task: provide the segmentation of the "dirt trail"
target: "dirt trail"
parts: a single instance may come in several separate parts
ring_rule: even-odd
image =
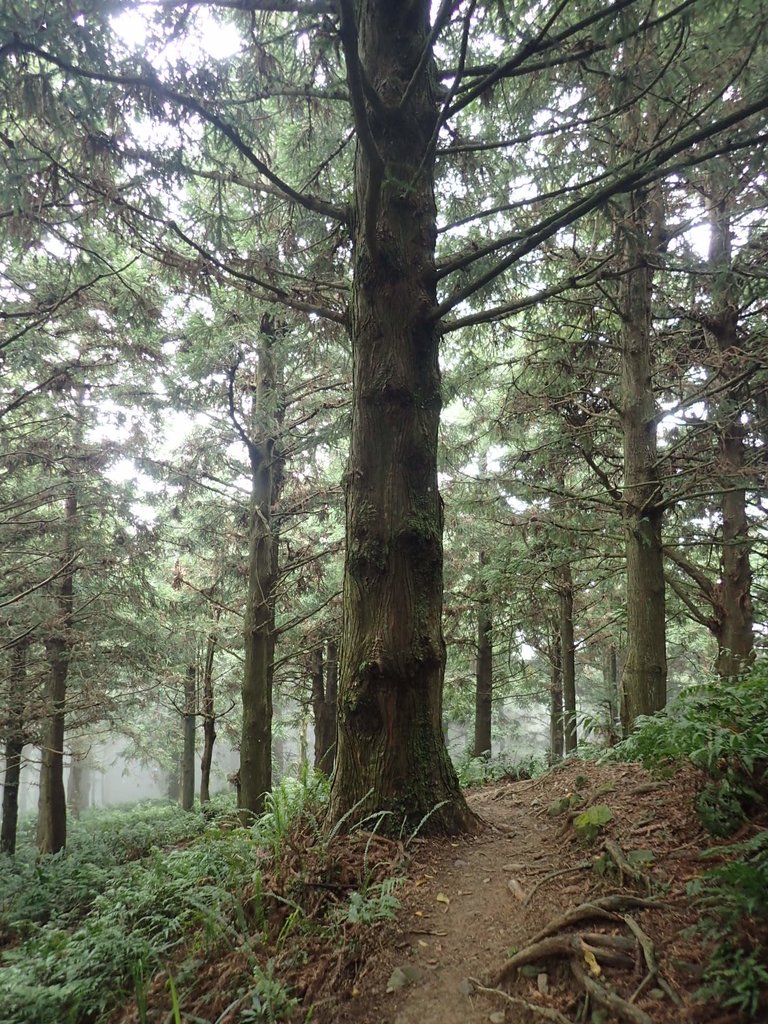
[[[691,808],[693,780],[676,780],[675,787],[657,787],[640,769],[628,766],[603,767],[575,763],[540,780],[499,784],[473,792],[468,801],[486,824],[479,835],[449,844],[422,842],[401,895],[402,908],[378,955],[363,965],[352,1000],[336,1008],[334,1020],[354,1024],[515,1024],[544,1019],[498,995],[479,992],[471,979],[489,982],[514,952],[528,945],[538,931],[565,911],[606,894],[622,893],[640,898],[664,888],[664,908],[632,910],[633,918],[652,939],[668,994],[650,982],[640,946],[624,955],[624,970],[595,968],[627,1000],[645,978],[645,988],[635,1002],[639,1019],[658,1024],[696,1020],[687,991],[696,989],[696,950],[679,933],[691,920],[682,885],[697,858],[702,837]],[[525,969],[515,983],[502,986],[518,998],[548,1009],[552,1019],[575,1020],[585,996],[569,970],[567,957],[544,960]],[[567,811],[556,816],[548,813],[554,800],[567,798],[581,789],[584,807],[598,802],[611,807],[613,818],[588,850],[578,840]],[[606,838],[624,852],[641,849],[652,863],[643,863],[644,880],[622,877],[612,862],[604,876],[593,869]],[[622,918],[618,922],[584,923],[581,930],[625,933],[618,941],[629,942]],[[623,1019],[609,1010],[600,1019],[607,1021]]]

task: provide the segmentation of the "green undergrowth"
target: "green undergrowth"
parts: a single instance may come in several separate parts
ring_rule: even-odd
[[[700,915],[695,930],[710,948],[710,961],[705,967],[700,996],[742,1014],[744,1020],[764,1021],[768,1012],[768,773],[768,664],[761,663],[742,679],[731,682],[717,680],[686,691],[656,716],[639,719],[631,736],[612,749],[603,759],[641,762],[650,770],[672,775],[680,762],[690,762],[702,771],[704,782],[696,799],[696,809],[703,826],[720,840],[740,830],[749,837],[727,846],[717,845],[701,854],[704,860],[718,859],[724,862],[708,869],[688,885],[688,893]]]
[[[475,757],[468,751],[458,759],[454,765],[460,785],[464,788],[507,780],[531,779],[543,774],[547,767],[543,760],[532,755],[526,758],[516,759],[503,755],[492,757],[483,756]]]
[[[765,1021],[768,1008],[768,830],[762,829],[747,840],[727,847],[716,847],[703,855],[706,859],[731,858],[689,883],[688,890],[702,914],[696,929],[709,940],[713,949],[712,960],[706,972],[702,996],[745,1014],[752,1020]]]
[[[72,919],[83,912],[97,895],[114,882],[115,878],[126,872],[131,862],[148,856],[153,850],[176,846],[190,841],[203,834],[207,826],[207,818],[201,814],[184,812],[175,804],[150,802],[107,809],[92,809],[70,824],[67,851],[50,857],[39,857],[34,845],[34,819],[26,820],[19,832],[16,857],[0,859],[0,936],[7,928],[26,923],[44,923],[51,919]],[[214,804],[215,813],[224,813],[234,805],[223,801]]]
[[[170,806],[139,806],[126,810],[93,812],[73,824],[67,852],[39,859],[25,842],[16,858],[5,858],[0,875],[0,995],[2,1024],[96,1024],[129,998],[135,998],[140,1020],[146,1018],[146,1001],[152,977],[172,963],[177,981],[169,974],[169,996],[176,1012],[184,979],[206,956],[241,945],[252,948],[254,933],[262,939],[268,934],[267,901],[282,900],[278,947],[304,918],[298,902],[274,895],[275,881],[298,827],[312,844],[321,833],[319,824],[327,794],[326,783],[309,774],[301,780],[285,779],[268,799],[266,812],[247,828],[240,825],[231,804],[188,814]],[[276,1009],[294,1004],[276,972],[273,959],[252,959],[252,988],[244,1005],[242,1020],[271,1020]],[[375,920],[392,912],[392,889],[378,882],[368,888],[350,886],[347,900],[335,908],[336,923]]]
[[[152,971],[184,938],[191,927],[210,937],[225,929],[233,893],[248,875],[249,852],[247,834],[224,830],[219,821],[197,812],[185,813],[175,806],[141,805],[126,809],[93,811],[72,825],[68,850],[54,856],[38,857],[26,842],[14,860],[6,859],[0,882],[0,926],[3,943],[1,984],[4,1023],[95,1021],[130,990],[132,978]]]
[[[649,769],[662,772],[672,770],[678,762],[688,760],[705,773],[707,780],[698,797],[697,809],[703,825],[713,834],[723,837],[730,835],[741,825],[768,810],[768,664],[760,664],[745,678],[732,682],[717,680],[685,691],[656,716],[639,718],[632,734],[605,755],[606,759],[642,762]]]

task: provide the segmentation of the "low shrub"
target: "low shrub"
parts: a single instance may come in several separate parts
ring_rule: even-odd
[[[607,760],[636,760],[653,770],[663,770],[682,760],[688,760],[708,775],[710,780],[698,796],[697,809],[704,826],[715,835],[729,836],[748,818],[768,807],[768,665],[762,664],[741,680],[729,682],[719,680],[685,691],[665,709],[654,716],[639,718],[631,735],[602,756]]]

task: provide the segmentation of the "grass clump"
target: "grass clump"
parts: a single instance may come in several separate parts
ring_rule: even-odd
[[[134,1003],[138,1019],[213,1020],[235,1008],[239,1019],[262,1023],[303,1018],[314,1000],[342,990],[364,945],[364,929],[391,916],[398,905],[390,875],[399,869],[399,846],[367,830],[337,836],[322,827],[328,782],[308,770],[297,778],[285,778],[266,801],[266,811],[244,827],[233,805],[190,815],[166,805],[96,813],[74,823],[69,850],[53,857],[37,858],[31,846],[6,863],[0,882],[0,972],[2,976],[2,1024],[103,1024],[120,1005]]]
[[[192,933],[200,949],[211,945],[231,927],[239,896],[252,874],[252,839],[247,830],[225,831],[199,816],[182,827],[170,809],[167,830],[157,829],[154,837],[164,844],[172,837],[190,845],[172,849],[153,847],[146,857],[107,865],[102,858],[110,843],[93,843],[98,862],[91,864],[88,842],[73,842],[71,851],[35,862],[32,869],[45,882],[39,892],[12,891],[3,915],[7,942],[11,943],[2,956],[4,1024],[98,1020],[131,991],[136,978],[150,976]],[[22,861],[16,876],[30,880],[28,863]],[[138,825],[147,819],[141,810],[136,812]],[[154,815],[156,826],[164,819],[162,814]]]
[[[153,850],[172,847],[190,841],[204,833],[207,823],[201,814],[191,814],[174,805],[151,802],[116,808],[89,810],[71,824],[67,851],[52,856],[40,857],[34,846],[33,820],[25,822],[19,834],[18,852],[14,858],[0,857],[0,939],[33,924],[41,924],[53,919],[70,923],[85,912],[96,897],[128,870],[129,863],[148,856]]]

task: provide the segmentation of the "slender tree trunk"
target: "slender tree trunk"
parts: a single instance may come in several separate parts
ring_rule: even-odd
[[[273,771],[278,781],[285,772],[286,764],[285,742],[282,734],[278,733],[277,735],[273,735]]]
[[[553,638],[551,652],[550,701],[550,748],[549,757],[550,765],[562,760],[564,749],[564,721],[561,644],[561,638],[559,632]]]
[[[487,553],[481,551],[479,555],[480,578],[477,611],[477,641],[474,744],[473,757],[485,756],[491,758],[492,752],[493,649],[492,640],[493,623],[491,607],[486,584],[482,576],[483,569],[488,563]]]
[[[566,564],[560,568],[558,585],[560,614],[559,618],[562,673],[564,738],[565,754],[571,753],[577,749],[576,694],[575,669],[575,647],[573,614],[574,598],[571,568]]]
[[[264,316],[260,336],[256,380],[252,390],[251,436],[240,433],[248,447],[251,469],[251,496],[249,514],[249,562],[245,625],[245,659],[242,689],[243,714],[240,755],[241,806],[246,816],[261,813],[264,808],[264,800],[272,785],[272,685],[275,643],[274,618],[274,593],[277,563],[272,517],[275,490],[276,398],[273,344],[275,331],[270,319]]]
[[[7,718],[5,749],[5,771],[3,777],[2,823],[0,827],[0,851],[11,855],[15,854],[19,805],[19,791],[22,763],[22,755],[25,742],[23,714],[24,707],[27,654],[30,641],[29,637],[25,637],[11,646],[10,657],[9,689],[11,700]]]
[[[212,631],[207,638],[203,668],[201,712],[202,716],[203,740],[203,749],[201,757],[200,798],[201,806],[210,801],[210,778],[215,740],[217,735],[213,683],[213,673],[216,644],[216,636]],[[218,610],[213,614],[217,621],[220,614]]]
[[[314,767],[318,770],[326,751],[324,729],[325,689],[325,682],[323,646],[319,645],[311,652],[311,680],[312,702],[314,722]]]
[[[60,560],[60,577],[54,586],[57,611],[56,620],[45,643],[50,672],[45,695],[48,718],[42,749],[37,830],[37,845],[41,853],[57,853],[66,846],[66,796],[63,777],[63,755],[65,724],[66,684],[72,650],[72,643],[75,560],[74,534],[78,507],[77,495],[74,486],[70,483],[65,500],[63,548]]]
[[[329,660],[324,659],[323,646],[319,645],[312,654],[312,685],[314,728],[314,768],[331,777],[334,761],[336,737],[336,695],[331,693],[331,684],[335,669]]]
[[[88,749],[81,741],[74,744],[70,743],[70,757],[69,774],[67,788],[67,804],[70,815],[76,819],[89,807],[90,787],[90,770],[87,763]]]
[[[196,667],[193,663],[188,668],[184,684],[183,743],[181,782],[181,805],[184,810],[191,811],[194,805],[195,777],[196,705]]]
[[[619,683],[618,666],[618,656],[616,646],[611,644],[604,659],[603,676],[607,697],[606,706],[607,728],[607,742],[609,746],[614,746],[618,739],[617,723],[620,717]]]
[[[181,787],[182,755],[178,750],[173,756],[172,767],[167,776],[167,796],[170,801],[177,802],[181,799]]]
[[[336,640],[329,640],[327,644],[326,661],[326,705],[328,709],[329,725],[329,745],[325,765],[328,776],[332,774],[335,765],[337,738],[338,688],[339,656],[338,645]]]
[[[620,305],[622,320],[622,407],[624,467],[623,509],[627,568],[627,649],[622,681],[622,727],[626,735],[639,715],[651,715],[665,705],[667,668],[666,651],[665,588],[662,537],[663,499],[657,452],[657,417],[652,370],[652,310],[653,266],[659,250],[658,238],[663,227],[658,186],[649,193],[637,192],[630,194],[625,217],[619,228],[625,271],[620,283]]]
[[[16,734],[7,736],[5,744],[5,770],[3,780],[2,822],[0,830],[0,851],[11,855],[15,854],[19,806],[19,789],[22,763],[23,739]]]
[[[720,585],[716,588],[715,615],[717,626],[718,654],[716,669],[723,678],[736,678],[749,668],[754,658],[753,611],[751,592],[752,581],[746,485],[746,429],[742,421],[745,403],[741,386],[735,385],[712,413],[712,417],[719,426],[719,467],[723,482],[722,510],[723,528],[720,568]],[[709,260],[712,273],[711,294],[714,310],[708,325],[717,350],[717,371],[728,380],[735,380],[744,370],[744,359],[738,336],[737,276],[733,272],[730,217],[727,203],[721,200],[713,203],[710,218],[710,247]]]

